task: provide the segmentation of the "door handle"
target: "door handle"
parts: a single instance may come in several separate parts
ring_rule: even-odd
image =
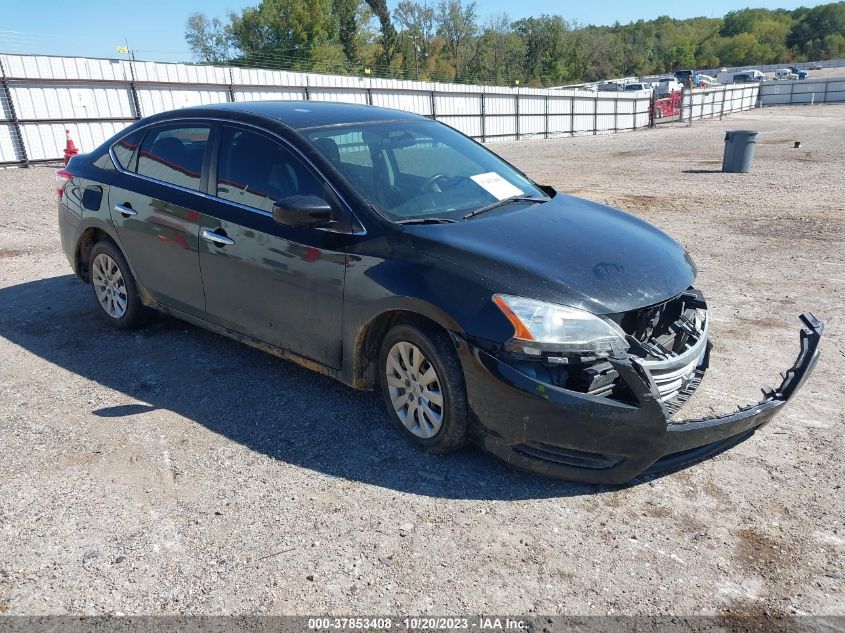
[[[129,203],[123,204],[115,204],[114,209],[120,213],[125,217],[129,218],[128,217],[137,215],[137,211],[134,210]]]
[[[207,229],[204,229],[201,234],[204,239],[215,244],[219,246],[234,245],[235,241],[227,236],[211,231]]]

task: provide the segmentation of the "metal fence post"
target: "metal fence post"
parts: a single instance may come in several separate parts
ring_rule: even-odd
[[[597,120],[598,116],[598,112],[599,96],[597,91],[594,102],[593,123],[593,135],[597,135],[598,131],[598,125]]]
[[[727,88],[728,87],[724,85],[722,93],[722,97],[720,113],[720,121],[723,120],[725,103]]]
[[[573,93],[570,97],[570,134],[573,138],[575,135],[575,110],[576,96],[573,91]]]
[[[549,139],[549,97],[547,93],[544,97],[544,139]]]
[[[304,90],[305,98],[306,100],[310,100],[311,95],[310,94],[310,84],[309,79],[306,75],[305,79],[305,83]]]
[[[2,82],[2,94],[8,105],[9,115],[14,134],[17,138],[20,156],[23,163],[24,167],[29,167],[30,163],[24,142],[19,121],[17,117],[16,112],[6,77],[5,70],[2,64],[2,60],[0,60],[0,82]]]
[[[618,112],[619,92],[617,92],[614,99],[614,117],[613,130],[615,134],[618,130]],[[638,98],[635,102],[635,109],[636,107],[636,102],[638,102]]]
[[[230,66],[228,69],[229,79],[228,92],[229,102],[235,102],[234,82],[232,69]]]
[[[481,97],[481,116],[480,120],[481,132],[481,137],[482,143],[486,142],[486,97],[484,92],[482,90]]]
[[[656,125],[655,119],[656,99],[656,95],[654,90],[653,90],[649,99],[649,108],[648,112],[649,118],[648,127],[653,129]],[[634,130],[637,126],[637,118],[638,112],[637,108],[638,104],[638,100],[635,104],[634,121]]]
[[[515,125],[516,141],[520,140],[520,109],[519,107],[520,103],[519,92],[518,87],[515,99]]]
[[[795,84],[796,83],[792,82],[790,84],[790,95],[789,104],[792,105],[793,103],[794,88]]]
[[[688,127],[692,127],[693,118],[694,100],[694,93],[692,88],[690,85],[689,92],[689,108]]]
[[[137,91],[134,69],[134,60],[128,61],[130,73],[130,92],[135,113],[135,118],[138,119],[142,118],[142,113],[139,99]]]
[[[430,101],[432,116],[432,120],[437,120],[436,105],[435,91],[433,89],[430,93]]]
[[[823,98],[821,102],[826,104],[827,100],[827,96],[829,83],[829,79],[825,79],[824,88]]]

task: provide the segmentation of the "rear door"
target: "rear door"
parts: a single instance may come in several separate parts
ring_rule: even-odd
[[[240,333],[290,351],[329,367],[339,368],[341,358],[341,330],[346,256],[344,251],[348,236],[315,228],[296,228],[277,224],[272,217],[273,204],[279,199],[293,195],[317,195],[330,200],[323,180],[293,149],[276,138],[252,128],[225,125],[220,127],[217,159],[210,164],[208,190],[210,195],[201,218],[200,260],[208,320]],[[337,229],[346,230],[351,224],[351,215],[338,208]]]
[[[115,147],[115,154],[124,169],[108,193],[111,213],[125,255],[144,286],[158,302],[194,316],[204,317],[205,309],[198,250],[200,209],[203,202],[203,166],[209,145],[210,125],[201,123],[179,122],[152,127],[146,132],[137,151],[120,153],[125,148]]]

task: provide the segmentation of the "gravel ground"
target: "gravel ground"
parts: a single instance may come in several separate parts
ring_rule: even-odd
[[[391,428],[378,398],[166,317],[139,333],[114,332],[99,321],[90,291],[71,275],[57,239],[52,169],[0,170],[0,611],[11,614],[310,613],[722,614],[844,614],[845,533],[843,499],[843,350],[845,105],[758,109],[728,119],[611,136],[500,144],[493,147],[541,182],[629,210],[668,231],[688,248],[700,268],[699,284],[710,301],[715,345],[709,375],[683,415],[723,412],[760,397],[757,387],[775,385],[798,351],[798,313],[811,309],[827,323],[822,359],[815,374],[791,406],[753,438],[703,464],[626,488],[598,487],[546,480],[509,469],[474,449],[438,458],[410,449]],[[718,173],[724,129],[760,130],[754,172],[743,176]]]

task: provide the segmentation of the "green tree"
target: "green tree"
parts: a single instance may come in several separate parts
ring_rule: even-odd
[[[462,0],[441,0],[435,15],[435,21],[438,30],[438,34],[444,38],[455,68],[455,80],[461,80],[462,65],[467,55],[467,50],[470,43],[476,38],[478,31],[476,5],[474,1],[464,5]]]
[[[516,21],[513,25],[513,29],[522,42],[524,52],[523,59],[523,77],[528,82],[555,83],[560,81],[564,74],[563,67],[561,63],[564,53],[564,43],[568,29],[567,23],[559,16],[542,15],[537,18],[527,18]]]
[[[387,6],[386,0],[365,0],[379,22],[381,37],[381,51],[378,57],[378,63],[384,68],[390,67],[397,52],[398,44],[398,34],[394,26],[391,21],[390,12]]]
[[[332,5],[332,9],[334,16],[337,21],[337,31],[339,41],[346,59],[353,66],[357,65],[359,58],[359,39],[358,16],[359,0],[333,0]]]
[[[402,0],[394,10],[393,17],[401,28],[404,39],[404,50],[406,59],[413,63],[414,74],[419,77],[420,69],[427,69],[435,33],[435,10],[427,4],[422,4],[409,0]]]
[[[336,38],[331,17],[331,0],[262,0],[258,7],[247,7],[240,14],[230,13],[232,35],[239,49],[248,57],[266,61],[277,60],[281,62],[287,61],[297,64],[306,63],[311,57],[311,52],[316,48]]]
[[[220,19],[216,17],[210,20],[205,14],[197,12],[190,15],[187,21],[185,36],[187,43],[197,60],[202,62],[219,63],[228,60],[231,55],[231,42],[232,34],[230,25],[224,25]]]
[[[800,10],[796,12],[798,18],[792,25],[786,40],[786,45],[794,49],[796,53],[806,58],[815,59],[824,59],[841,54],[841,50],[838,46],[839,36],[845,36],[845,1],[829,4],[821,5],[808,10]]]

